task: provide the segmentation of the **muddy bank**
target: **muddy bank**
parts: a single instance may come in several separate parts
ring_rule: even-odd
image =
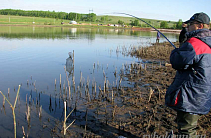
[[[24,100],[24,103],[20,103],[21,110],[24,111],[27,106],[31,108],[31,122],[25,119],[23,114],[22,120],[17,122],[19,137],[22,136],[21,126],[24,125],[26,129],[28,125],[29,137],[49,137],[94,138],[113,138],[121,136],[132,138],[136,138],[149,137],[154,134],[164,136],[173,130],[177,135],[176,112],[164,105],[165,97],[165,92],[173,80],[176,72],[169,63],[169,56],[173,48],[169,43],[162,43],[146,47],[132,47],[128,49],[130,51],[124,51],[116,50],[139,59],[142,61],[123,65],[121,69],[111,73],[121,79],[118,79],[113,83],[108,81],[105,73],[105,81],[103,86],[96,86],[95,82],[91,84],[88,79],[80,82],[79,86],[75,86],[75,81],[73,76],[72,83],[66,83],[58,85],[55,79],[55,85],[54,94],[48,95],[47,91],[37,91],[36,84],[32,77],[27,82],[27,89],[22,91],[19,98]],[[211,112],[207,115],[203,115],[199,121],[198,133],[202,135],[211,136]],[[64,110],[64,101],[67,101],[67,111],[68,119],[65,121],[67,126],[74,121],[74,122],[67,130],[66,136],[64,136],[63,122],[65,113]],[[41,118],[39,115],[41,108],[43,112]],[[123,85],[122,81],[126,82],[131,85]],[[68,76],[66,71],[66,79],[69,80]],[[173,43],[178,47],[179,43]]]
[[[160,44],[155,44],[149,47],[141,47],[137,49],[133,49],[130,53],[131,55],[149,62],[145,65],[145,69],[141,68],[137,68],[131,67],[132,73],[126,75],[129,81],[135,82],[134,88],[130,89],[130,92],[127,93],[136,93],[138,96],[138,93],[142,95],[140,99],[137,102],[137,97],[130,97],[132,104],[135,100],[135,106],[131,106],[131,111],[133,107],[134,108],[138,108],[143,110],[143,114],[136,115],[136,119],[131,118],[131,123],[126,127],[129,132],[134,131],[134,135],[141,137],[144,135],[152,134],[157,133],[155,134],[163,135],[172,130],[177,134],[176,113],[175,111],[169,108],[164,105],[165,99],[165,94],[166,90],[173,80],[176,72],[169,63],[169,56],[173,48],[169,43],[164,43]],[[211,127],[210,129],[211,121],[210,123],[211,117],[211,112],[207,115],[202,115],[199,121],[198,128],[198,134],[202,135],[206,135],[207,137],[211,137]],[[177,42],[173,44],[177,47],[179,47],[179,43]],[[133,127],[134,129],[129,128]]]
[[[182,30],[174,29],[157,29],[161,32],[165,32],[174,33],[178,33],[178,35],[181,31]],[[153,29],[152,29],[152,31],[157,31]]]
[[[169,57],[170,53],[173,48],[170,44],[166,43],[156,44],[149,47],[131,48],[130,55],[142,59],[144,63],[137,63],[124,65],[124,70],[121,71],[121,75],[122,80],[126,80],[134,87],[127,87],[121,86],[121,79],[118,85],[109,88],[105,86],[100,89],[99,95],[87,101],[86,106],[87,106],[86,115],[82,118],[78,118],[78,120],[85,120],[85,122],[79,126],[75,124],[68,130],[68,135],[72,137],[109,137],[107,138],[122,136],[130,138],[140,138],[147,135],[147,136],[156,134],[157,135],[164,136],[173,130],[175,135],[177,134],[176,113],[175,111],[169,108],[164,105],[165,97],[165,93],[167,89],[172,82],[176,72],[169,63]],[[206,137],[211,137],[211,113],[202,116],[199,121],[198,134],[208,136]],[[57,133],[58,128],[56,126],[54,129],[56,136],[62,136],[58,131]],[[173,43],[178,47],[179,43]],[[77,131],[73,128],[77,127]]]

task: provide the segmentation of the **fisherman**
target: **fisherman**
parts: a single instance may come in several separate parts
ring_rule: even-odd
[[[184,23],[187,24],[187,33],[185,33],[185,41],[181,43],[180,47],[173,50],[170,56],[170,61],[173,68],[177,70],[177,72],[173,82],[169,87],[166,93],[165,100],[165,104],[170,107],[177,111],[177,117],[178,131],[180,135],[192,136],[196,135],[197,122],[200,117],[200,115],[209,113],[211,106],[211,31],[209,30],[210,24],[210,19],[208,15],[202,12],[201,13],[197,13],[192,16],[189,20]]]
[[[160,35],[159,31],[157,31],[157,36],[156,43],[159,43]]]

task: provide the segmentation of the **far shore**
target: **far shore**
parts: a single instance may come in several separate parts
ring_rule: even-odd
[[[134,31],[156,31],[156,30],[152,28],[148,28],[134,27],[119,27],[103,26],[99,26],[95,24],[89,25],[91,24],[81,24],[69,25],[71,24],[65,25],[67,24],[61,25],[42,25],[26,24],[21,25],[23,24],[0,24],[0,26],[26,26],[41,27],[67,27],[74,28],[72,27],[79,28],[89,28],[87,27],[96,28],[101,28],[116,29],[130,29]],[[157,29],[161,32],[177,33],[180,33],[181,30],[175,29]]]

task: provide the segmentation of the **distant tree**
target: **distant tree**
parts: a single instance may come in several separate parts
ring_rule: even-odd
[[[124,25],[124,22],[120,20],[118,20],[118,24],[123,25]]]
[[[105,21],[108,21],[108,16],[106,14],[105,19]]]
[[[131,21],[131,25],[134,26],[138,26],[139,25],[139,21],[137,20],[133,20],[135,21]]]
[[[102,23],[103,22],[105,21],[105,17],[101,17],[100,19]]]
[[[100,18],[101,22],[105,22],[108,21],[108,16],[103,16]]]
[[[90,19],[89,20],[93,22],[96,20],[96,14],[92,13],[90,15]]]
[[[168,25],[166,21],[162,21],[160,24],[160,28],[168,28]]]
[[[137,20],[135,20],[134,23],[135,26],[138,26],[139,25],[139,21]]]
[[[48,11],[27,11],[21,10],[5,9],[0,9],[0,15],[8,15],[25,16],[38,17],[51,18],[60,19],[65,20],[63,19],[73,20],[82,21],[84,20],[89,21],[87,20],[95,21],[96,19],[96,14],[92,13],[90,17],[92,18],[90,18],[89,19],[88,14],[69,13],[62,12]]]
[[[68,15],[68,19],[71,20],[76,20],[77,16],[76,18],[76,13],[74,13],[70,12]]]
[[[176,29],[182,29],[182,19],[178,19],[180,20],[176,23]]]
[[[174,23],[173,25],[173,29],[178,29],[176,27],[177,23]]]

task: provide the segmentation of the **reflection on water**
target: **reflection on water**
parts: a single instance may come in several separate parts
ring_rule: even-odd
[[[70,72],[69,73],[68,77],[69,76],[70,78],[70,75],[74,73],[74,64],[73,57],[74,59],[73,54],[74,53],[70,52],[68,54],[69,56],[66,60],[66,71]]]
[[[90,29],[84,28],[52,27],[26,27],[4,26],[0,26],[0,39],[1,43],[0,48],[0,73],[0,90],[4,93],[8,93],[8,87],[11,91],[9,97],[11,101],[14,101],[17,87],[21,83],[20,98],[20,102],[19,111],[17,111],[17,120],[19,120],[18,132],[20,137],[22,131],[20,126],[28,126],[25,121],[26,99],[33,101],[31,106],[34,117],[31,118],[31,134],[36,134],[45,124],[46,120],[52,120],[52,118],[62,119],[64,111],[63,110],[63,99],[70,99],[68,106],[70,109],[78,107],[74,117],[77,118],[76,124],[82,124],[79,120],[83,120],[86,110],[82,105],[92,100],[96,100],[99,95],[100,89],[112,87],[117,87],[121,84],[123,86],[131,86],[127,79],[122,77],[125,69],[131,63],[139,62],[139,59],[138,59],[121,54],[127,52],[132,46],[143,46],[148,45],[156,41],[156,32],[143,32],[119,29]],[[3,109],[0,115],[0,131],[1,135],[5,131],[9,133],[5,137],[11,137],[13,132],[11,128],[13,125],[11,118],[11,111],[7,105],[5,109],[7,115],[5,115]],[[37,117],[37,106],[39,109],[41,104],[43,108],[43,114],[42,121],[39,121],[39,117]],[[165,34],[171,41],[175,41],[178,39],[178,35],[169,33]],[[0,106],[2,107],[2,99],[0,96]],[[160,42],[165,41],[165,39],[161,37]],[[71,87],[68,89],[68,81]],[[38,130],[34,130],[36,125]],[[68,75],[65,74],[67,70]]]
[[[0,26],[0,37],[5,38],[11,39],[13,38],[24,39],[22,38],[39,39],[81,39],[85,38],[87,39],[94,40],[96,36],[100,34],[102,38],[107,38],[108,35],[118,35],[135,36],[139,37],[146,36],[151,38],[156,36],[156,32],[140,31],[133,31],[129,29],[119,29],[115,28],[111,29],[103,29],[95,28],[91,29],[83,28],[79,28],[59,27],[28,27],[8,26]],[[173,39],[172,41],[176,41],[178,35],[169,33],[164,33],[167,37]]]

